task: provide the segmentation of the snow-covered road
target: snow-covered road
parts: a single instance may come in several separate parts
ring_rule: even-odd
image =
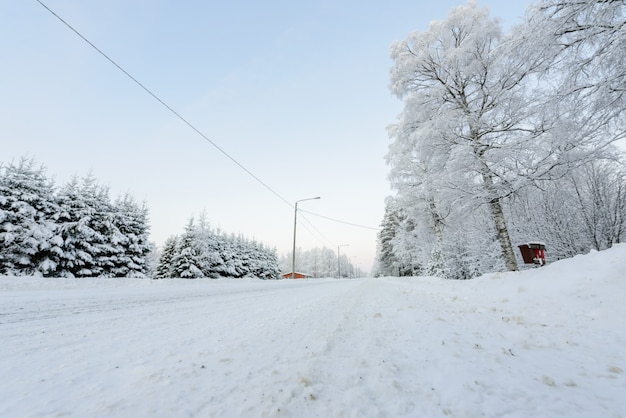
[[[0,417],[74,416],[79,417],[270,417],[291,416],[295,417],[552,416],[626,416],[626,322],[625,293],[626,247],[614,251],[567,260],[535,271],[493,275],[467,282],[447,281],[431,278],[396,279],[268,281],[250,280],[75,280],[0,277]]]

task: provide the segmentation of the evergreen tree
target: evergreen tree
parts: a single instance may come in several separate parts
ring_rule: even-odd
[[[163,249],[160,255],[155,276],[156,279],[161,279],[174,277],[174,269],[173,262],[177,254],[178,246],[178,237],[174,236],[170,236],[165,242]]]
[[[198,268],[202,271],[203,276],[212,278],[227,277],[226,270],[226,264],[224,258],[224,244],[221,239],[218,232],[212,229],[209,224],[204,213],[202,213],[195,231],[193,246],[197,257]]]
[[[92,174],[90,174],[83,179],[81,191],[83,198],[90,210],[89,221],[89,225],[95,233],[92,237],[92,244],[94,252],[92,254],[93,264],[87,276],[95,276],[112,277],[116,276],[115,269],[116,265],[115,263],[118,258],[123,257],[123,244],[125,237],[117,227],[115,223],[116,209],[110,200],[108,188],[98,184]]]
[[[256,255],[252,258],[251,275],[265,280],[275,280],[280,278],[280,270],[278,260],[275,249],[267,248],[259,244],[256,248]]]
[[[148,238],[148,228],[147,209],[145,205],[141,206],[137,204],[132,196],[128,194],[117,200],[114,209],[114,227],[112,230],[114,234],[111,239],[115,246],[116,250],[113,254],[113,267],[112,272],[115,277],[145,277],[147,270],[147,262],[146,258],[150,250],[150,244]]]
[[[97,185],[94,176],[90,175],[80,181],[75,177],[62,188],[58,195],[58,200],[61,210],[59,218],[59,226],[63,242],[64,255],[61,261],[61,275],[69,277],[94,277],[106,274],[113,265],[112,257],[115,250],[108,241],[112,235],[112,227],[111,211],[107,201],[108,194]],[[114,238],[121,240],[120,236],[116,234]]]
[[[173,270],[175,277],[191,279],[205,277],[202,271],[199,267],[199,257],[196,251],[196,230],[193,218],[191,218],[183,234],[180,239],[176,255],[173,260]]]
[[[0,176],[0,273],[7,274],[28,275],[33,274],[47,276],[53,275],[56,271],[62,251],[60,247],[62,243],[57,231],[56,222],[59,211],[54,198],[54,184],[46,177],[44,167],[35,168],[35,161],[22,158],[18,164],[8,164]]]
[[[383,220],[381,224],[381,229],[378,233],[377,257],[376,261],[375,276],[391,276],[398,273],[397,268],[397,259],[395,255],[392,242],[396,235],[399,222],[397,211],[392,206],[392,201],[388,199],[385,206],[385,212]]]

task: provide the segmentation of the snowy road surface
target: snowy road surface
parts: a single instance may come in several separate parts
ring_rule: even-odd
[[[164,280],[0,278],[0,417],[15,417],[438,417],[511,416],[626,417],[626,246],[575,258],[532,271],[492,275],[466,282],[440,280],[436,278],[274,281],[246,280]]]

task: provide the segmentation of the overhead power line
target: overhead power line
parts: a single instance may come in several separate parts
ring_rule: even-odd
[[[170,106],[156,94],[137,79],[93,43],[65,20],[40,0],[35,0],[44,8],[73,32],[108,61],[113,65],[170,112],[210,144],[222,154],[274,195],[290,207],[294,209],[294,205],[258,177],[251,171],[217,144]],[[373,230],[380,230],[380,228],[369,227],[336,219],[301,209],[301,211],[331,221],[355,227]],[[324,239],[331,244],[333,243],[321,233],[309,220],[305,218],[307,223]]]
[[[372,227],[368,226],[361,225],[345,221],[340,220],[308,211],[308,210],[301,209],[301,211],[311,215],[315,216],[331,221],[338,223],[344,224],[355,227],[366,229],[379,231],[381,228]]]
[[[332,241],[319,231],[319,229],[313,225],[313,223],[306,217],[302,214],[300,214],[301,219],[305,221],[315,232],[319,237],[316,236],[316,239],[322,243],[323,243],[321,239],[325,240],[328,243],[333,247],[336,246]],[[306,225],[302,224],[303,227],[311,232]]]
[[[267,184],[258,177],[242,164],[218,145],[171,107],[147,87],[138,80],[115,61],[84,36],[76,29],[56,13],[40,0],[35,0],[60,21],[113,65],[156,100],[169,111],[209,143],[221,153],[273,194],[288,205],[293,208],[293,205]]]

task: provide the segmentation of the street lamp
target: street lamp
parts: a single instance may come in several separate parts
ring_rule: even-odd
[[[294,221],[293,245],[292,258],[292,268],[291,279],[295,279],[295,257],[296,245],[296,233],[297,217],[298,203],[304,201],[320,199],[319,195],[318,197],[303,199],[299,200],[295,202]]]
[[[340,271],[340,247],[347,246],[349,246],[349,244],[342,244],[338,246],[338,251],[337,249],[338,257],[338,263],[337,261],[338,267],[338,276],[339,280],[341,278]]]

